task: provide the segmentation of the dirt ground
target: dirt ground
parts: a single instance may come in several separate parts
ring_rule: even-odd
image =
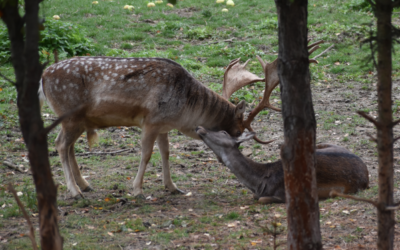
[[[212,152],[200,141],[196,141],[176,133],[170,134],[171,156],[177,159],[171,168],[178,187],[186,191],[187,195],[171,195],[162,188],[162,175],[160,162],[148,167],[144,185],[146,200],[138,200],[130,195],[132,181],[137,171],[137,164],[132,164],[131,157],[140,157],[140,144],[135,138],[122,136],[127,130],[123,127],[101,131],[102,136],[110,136],[115,143],[110,146],[96,148],[95,151],[110,152],[120,150],[120,141],[129,140],[136,140],[136,145],[131,150],[120,153],[96,156],[92,155],[78,157],[78,162],[82,167],[83,174],[95,188],[95,192],[85,193],[86,201],[77,201],[71,198],[65,187],[65,181],[57,154],[52,152],[52,167],[56,181],[60,184],[59,193],[60,218],[59,224],[64,237],[64,249],[199,249],[272,249],[274,238],[270,233],[263,231],[262,227],[270,227],[275,223],[282,223],[278,228],[284,231],[275,238],[279,242],[284,243],[286,238],[286,213],[284,204],[268,205],[260,205],[252,199],[252,195],[229,171],[225,166],[217,162]],[[370,115],[376,116],[376,93],[375,86],[365,87],[362,83],[352,82],[340,83],[333,78],[329,83],[313,83],[313,101],[318,125],[317,134],[317,142],[330,142],[345,147],[362,158],[367,165],[370,175],[370,188],[357,194],[361,197],[375,199],[377,194],[377,156],[374,143],[369,141],[368,134],[375,135],[375,130],[371,124],[365,121],[356,114],[356,110],[369,110]],[[376,249],[377,231],[376,210],[369,204],[338,198],[320,201],[321,229],[324,249]],[[245,142],[243,152],[256,161],[263,162],[273,161],[279,158],[279,148],[283,141],[283,133],[281,115],[273,111],[266,115],[256,118],[253,128],[258,131],[261,139],[277,139],[272,144],[259,147],[253,142]],[[18,242],[22,240],[29,246],[26,224],[22,216],[0,219],[3,225],[0,229],[0,249],[23,249]],[[5,167],[0,169],[0,174],[7,180],[22,184],[26,177],[30,178],[29,173],[20,173]],[[395,200],[400,201],[399,178],[400,166],[399,157],[400,145],[397,141],[394,146],[395,168]],[[7,159],[18,164],[25,150],[8,152]],[[400,249],[399,228],[396,224],[395,233],[395,249]],[[394,82],[394,99],[398,100],[400,96],[399,82]],[[32,213],[33,226],[38,229],[37,214]],[[12,132],[12,139],[21,138],[16,127]],[[130,226],[126,223],[139,219],[141,225]],[[394,137],[400,136],[399,126],[394,129]],[[103,161],[110,165],[106,168],[99,167]],[[140,131],[135,128],[134,133],[139,137]],[[281,245],[278,249],[285,249],[285,245]],[[400,221],[397,214],[395,220]]]

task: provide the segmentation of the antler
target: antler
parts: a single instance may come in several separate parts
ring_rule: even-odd
[[[232,60],[229,65],[228,65],[224,74],[223,88],[223,92],[222,96],[228,100],[232,94],[241,88],[245,86],[255,82],[264,81],[264,79],[259,77],[256,75],[250,72],[245,69],[246,66],[251,59],[247,60],[242,66],[239,62],[241,58],[237,58],[239,59]]]
[[[224,75],[223,92],[223,97],[227,99],[236,91],[241,88],[254,82],[265,80],[265,91],[261,101],[249,114],[247,118],[244,122],[244,127],[248,129],[249,131],[254,132],[251,126],[251,123],[259,112],[265,108],[269,108],[276,111],[281,111],[281,109],[277,108],[270,104],[269,99],[273,90],[279,83],[278,69],[277,71],[278,60],[276,59],[271,63],[264,61],[258,56],[256,57],[262,66],[265,75],[265,79],[263,79],[247,71],[245,68],[249,60],[243,65],[238,64],[240,58],[231,61],[231,62],[228,66]],[[321,40],[307,46],[310,55],[321,46],[318,45],[325,42]],[[262,141],[254,135],[254,140],[262,144],[269,144],[275,140],[267,141]],[[310,63],[318,63],[318,61],[314,58],[309,60]],[[312,40],[309,38],[308,43]],[[228,81],[230,85],[227,85]]]

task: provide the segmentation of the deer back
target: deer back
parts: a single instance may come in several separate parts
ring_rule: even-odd
[[[238,112],[238,108],[206,87],[190,75],[182,66],[168,59],[154,58],[121,58],[99,57],[75,57],[60,62],[47,68],[43,75],[42,82],[45,95],[52,110],[59,116],[81,105],[85,105],[85,113],[82,120],[87,128],[99,128],[113,126],[137,126],[142,127],[146,125],[160,126],[160,132],[167,132],[174,127],[191,136],[197,138],[194,129],[199,124],[214,130],[224,129],[233,135],[243,131],[242,123],[243,117],[243,112]]]

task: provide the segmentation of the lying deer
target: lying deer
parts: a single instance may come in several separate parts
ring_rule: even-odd
[[[231,136],[239,136],[244,130],[243,115],[245,111],[245,101],[241,102],[236,106],[206,87],[190,75],[182,66],[168,59],[152,58],[121,58],[99,57],[75,57],[52,65],[45,70],[42,77],[42,82],[39,92],[41,103],[46,99],[51,109],[59,116],[78,109],[72,116],[62,121],[61,128],[56,140],[56,147],[61,159],[68,189],[74,197],[82,196],[81,191],[90,191],[91,187],[81,174],[74,153],[74,144],[81,134],[86,130],[89,147],[94,143],[97,136],[95,129],[113,126],[137,126],[142,128],[142,144],[141,160],[138,173],[133,182],[133,192],[134,196],[143,195],[142,187],[145,170],[151,156],[156,139],[162,157],[163,183],[168,190],[173,193],[182,193],[173,182],[170,175],[170,170],[168,161],[169,153],[168,131],[175,129],[192,138],[199,139],[194,129],[200,125],[212,130],[226,130]],[[235,69],[230,69],[224,74],[231,79],[236,78],[230,75],[240,76],[244,81],[258,77],[247,71],[235,72]]]
[[[211,149],[216,154],[219,161],[226,165],[238,179],[241,182],[254,193],[254,197],[262,204],[277,203],[285,203],[285,195],[284,176],[282,164],[281,160],[271,163],[264,164],[255,162],[248,158],[242,155],[238,148],[240,143],[254,138],[255,132],[244,132],[240,137],[236,138],[232,137],[224,131],[216,132],[210,131],[200,126],[195,130],[199,136]],[[367,188],[369,183],[368,170],[365,164],[359,157],[342,147],[330,144],[318,144],[316,147],[316,174],[318,195],[319,199],[325,199],[330,197],[329,192],[333,190],[342,193],[353,193]]]

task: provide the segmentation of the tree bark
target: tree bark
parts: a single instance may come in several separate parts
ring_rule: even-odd
[[[393,131],[392,108],[392,81],[391,77],[392,71],[392,34],[391,19],[393,7],[391,0],[376,0],[375,14],[377,18],[377,64],[378,82],[377,86],[378,100],[377,146],[378,150],[379,178],[378,219],[378,241],[377,243],[378,249],[393,249],[394,231],[394,211],[387,211],[385,207],[393,205]]]
[[[56,201],[57,197],[57,188],[54,183],[50,167],[48,156],[47,135],[44,131],[43,122],[41,118],[38,94],[39,83],[43,69],[39,61],[38,46],[39,33],[38,16],[40,0],[35,0],[25,1],[25,14],[23,18],[19,14],[17,0],[9,0],[5,2],[1,1],[0,10],[3,14],[1,18],[6,23],[11,43],[12,63],[15,70],[17,95],[17,101],[21,131],[27,148],[29,153],[29,159],[36,189],[39,213],[40,237],[41,245],[42,249],[50,250],[61,249],[63,240],[59,233],[57,217],[58,213]]]
[[[315,172],[315,157],[314,159],[316,124],[310,86],[309,60],[307,46],[307,0],[275,0],[278,12],[279,30],[279,42],[278,71],[280,82],[282,105],[282,113],[284,124],[284,144],[281,150],[281,156],[285,174],[286,202],[288,225],[288,234],[287,249],[322,249],[319,220],[319,211]]]

